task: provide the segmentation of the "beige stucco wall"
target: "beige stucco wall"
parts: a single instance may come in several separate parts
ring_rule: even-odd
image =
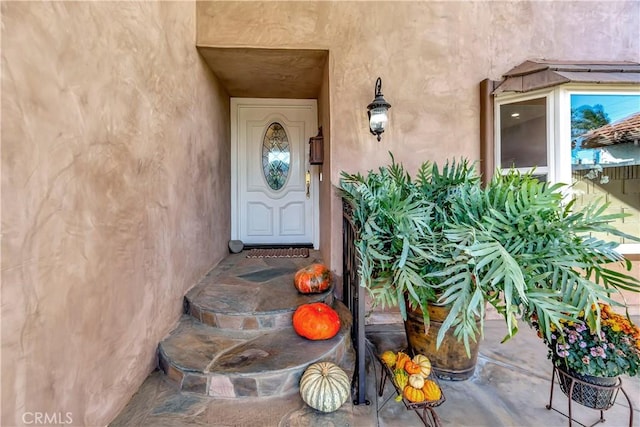
[[[119,412],[155,365],[155,352],[159,341],[168,333],[180,315],[183,294],[211,267],[225,255],[230,234],[229,143],[229,98],[195,50],[195,3],[183,2],[2,2],[2,307],[2,427],[34,423],[36,411],[70,425],[104,426]]]
[[[330,114],[331,109],[330,94],[330,86],[329,73],[331,57],[329,56],[325,64],[323,72],[323,80],[318,98],[318,125],[322,126],[324,139],[324,155],[323,164],[316,166],[322,175],[322,180],[320,183],[319,208],[320,236],[320,251],[328,260],[332,250],[332,240],[330,234],[324,231],[331,230],[331,211],[332,195],[334,191],[331,180],[331,174],[332,166],[330,149],[332,144],[332,137]]]
[[[371,2],[324,1],[318,2],[197,2],[197,42],[208,46],[325,49],[330,50],[329,73],[331,108],[331,168],[324,173],[334,184],[338,182],[340,170],[364,171],[389,162],[389,150],[412,171],[425,159],[442,161],[446,158],[461,156],[479,159],[479,82],[486,78],[498,79],[505,72],[529,58],[623,60],[640,61],[640,3],[634,1],[620,2],[555,1],[525,2],[504,1],[464,2],[451,1]],[[389,127],[380,144],[369,134],[365,110],[373,98],[375,78],[382,76],[384,97],[392,104]],[[330,262],[334,270],[341,271],[341,206],[338,198],[334,195],[331,201],[331,229],[321,229],[322,238],[331,238]]]

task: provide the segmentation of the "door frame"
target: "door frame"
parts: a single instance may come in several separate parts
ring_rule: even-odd
[[[317,134],[317,99],[290,99],[268,98],[246,98],[230,97],[231,137],[231,240],[239,240],[239,197],[240,193],[238,175],[239,152],[238,133],[238,112],[240,108],[254,106],[280,108],[285,107],[306,108],[311,110],[313,118],[311,129],[305,129],[305,141]],[[312,203],[312,242],[314,249],[319,249],[319,204],[320,166],[308,164],[309,149],[303,149],[302,157],[306,160],[306,166],[311,174],[311,188],[310,195]]]

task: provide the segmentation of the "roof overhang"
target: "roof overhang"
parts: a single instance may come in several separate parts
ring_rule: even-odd
[[[314,99],[318,97],[323,80],[324,67],[328,57],[328,50],[304,49],[225,48],[221,47],[196,46],[207,64],[218,78],[230,96],[235,97]]]
[[[616,84],[640,84],[640,63],[623,61],[624,62],[600,62],[588,61],[580,62],[536,60],[528,60],[506,73],[501,81],[493,92],[494,95],[506,92],[513,92],[522,93],[569,83]]]

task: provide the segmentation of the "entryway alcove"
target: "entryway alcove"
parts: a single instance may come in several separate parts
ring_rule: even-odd
[[[235,398],[265,397],[287,394],[297,389],[297,382],[304,368],[319,358],[341,362],[349,347],[350,314],[344,305],[333,298],[332,291],[313,296],[300,296],[294,288],[292,278],[296,270],[310,263],[328,259],[330,221],[319,218],[330,218],[331,181],[322,177],[324,167],[329,178],[330,148],[328,50],[230,48],[198,46],[198,51],[227,92],[230,120],[226,123],[231,165],[231,240],[259,237],[273,244],[292,243],[312,244],[315,249],[309,258],[272,260],[247,259],[245,253],[231,254],[206,276],[185,297],[184,315],[177,327],[159,346],[159,366],[182,390],[204,394],[214,397]],[[234,194],[256,193],[259,186],[263,186],[261,156],[264,163],[261,128],[271,129],[274,121],[282,122],[290,134],[284,142],[292,147],[284,150],[292,176],[285,176],[286,186],[302,188],[297,199],[286,199],[282,188],[268,189],[242,205]],[[299,304],[321,301],[334,305],[341,314],[343,329],[335,339],[324,342],[307,341],[295,335],[291,326],[291,314]],[[308,138],[317,134],[316,124],[324,127],[324,164],[310,164]],[[255,205],[260,209],[250,227],[255,233],[235,234],[251,213],[244,214],[242,210]],[[308,229],[302,238],[314,241],[295,241],[295,217]],[[312,105],[313,118],[302,121],[296,110]],[[295,214],[287,216],[288,223],[271,219],[292,206]],[[301,216],[295,216],[296,204],[307,204]],[[290,227],[268,235],[270,230],[284,225]],[[241,107],[254,112],[241,117]],[[262,240],[244,241],[249,244],[266,243]],[[282,105],[292,111],[281,113]],[[237,123],[254,123],[242,128]],[[250,129],[241,135],[237,129]],[[291,179],[297,173],[298,182]]]

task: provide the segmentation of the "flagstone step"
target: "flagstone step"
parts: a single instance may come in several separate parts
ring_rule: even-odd
[[[319,341],[311,341],[297,335],[293,329],[288,327],[270,331],[221,329],[204,324],[189,316],[183,316],[178,326],[159,346],[159,366],[171,380],[176,382],[181,390],[203,394],[218,398],[247,398],[280,396],[297,392],[300,376],[309,365],[318,361],[331,361],[339,364],[351,349],[349,334],[351,323],[351,316],[348,309],[337,300],[333,305],[341,317],[341,330],[333,339]]]
[[[185,312],[201,322],[218,328],[240,330],[269,330],[290,327],[292,314],[299,305],[314,302],[324,302],[331,305],[333,301],[332,288],[323,293],[306,295],[300,294],[293,285],[293,278],[297,270],[321,260],[313,256],[306,258],[247,258],[244,253],[230,255],[211,271],[193,288],[185,296]],[[310,251],[314,256],[318,251]]]

